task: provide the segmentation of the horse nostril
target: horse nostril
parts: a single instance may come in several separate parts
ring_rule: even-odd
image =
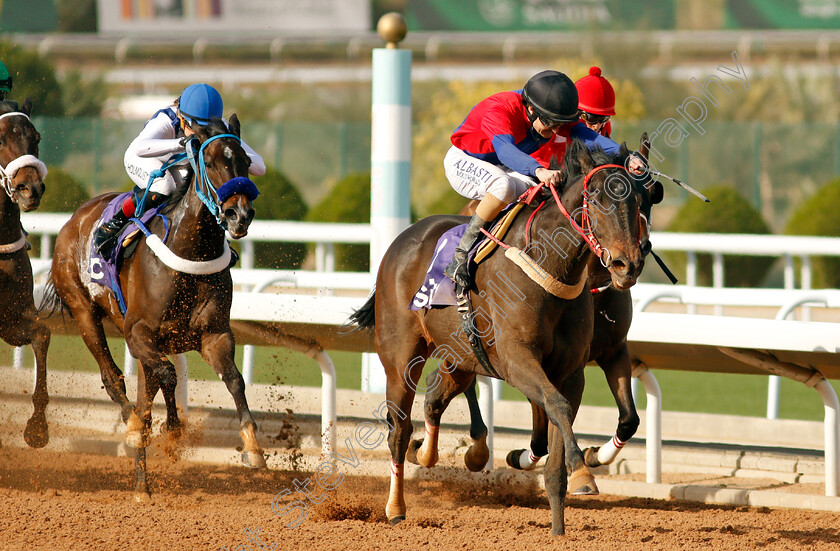
[[[626,272],[628,268],[626,263],[620,259],[616,259],[612,261],[610,266],[614,272],[621,273]]]

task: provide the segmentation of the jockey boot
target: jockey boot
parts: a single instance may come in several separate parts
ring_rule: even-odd
[[[482,235],[481,229],[489,227],[490,223],[477,214],[473,214],[464,234],[455,250],[453,257],[449,265],[444,269],[444,274],[455,282],[456,286],[460,286],[464,289],[469,289],[472,285],[468,270],[468,254],[471,248],[475,245]]]
[[[103,223],[95,232],[93,238],[94,247],[101,256],[106,259],[111,257],[117,244],[117,238],[119,234],[128,223],[129,217],[120,209],[113,218]]]

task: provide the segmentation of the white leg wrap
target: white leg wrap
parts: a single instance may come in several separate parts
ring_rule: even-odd
[[[608,465],[615,459],[622,448],[624,447],[625,443],[621,441],[614,435],[611,440],[600,447],[597,454],[598,461],[603,465]]]
[[[536,464],[540,461],[540,457],[535,456],[530,449],[526,449],[521,453],[519,460],[519,464],[522,470],[532,470],[536,468]]]

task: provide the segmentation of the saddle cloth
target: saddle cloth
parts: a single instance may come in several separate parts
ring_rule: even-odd
[[[93,246],[93,240],[91,235],[88,271],[92,282],[105,286],[113,292],[122,313],[125,314],[125,303],[118,276],[122,250],[131,241],[126,236],[131,236],[140,231],[136,223],[130,221],[118,236],[118,242],[113,254],[110,258],[103,258]],[[94,232],[103,221],[110,220],[121,207],[125,199],[129,197],[132,192],[126,192],[115,197],[105,208],[100,218],[100,223],[94,226]],[[143,224],[148,225],[149,221],[157,215],[160,207],[156,207],[143,213],[140,219]]]
[[[435,247],[435,252],[428,268],[424,282],[414,296],[409,306],[410,310],[416,311],[425,308],[452,306],[456,304],[455,287],[453,281],[443,273],[453,256],[456,248],[467,227],[467,223],[454,227],[442,234]],[[514,206],[505,208],[491,231],[491,235],[500,240],[504,237],[518,213],[525,204],[517,202]],[[493,240],[486,238],[477,242],[468,255],[468,268],[472,273],[478,264],[490,256],[497,246]]]

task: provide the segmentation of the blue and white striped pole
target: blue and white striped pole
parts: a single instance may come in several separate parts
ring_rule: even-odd
[[[371,271],[377,270],[384,253],[395,237],[410,225],[411,104],[411,51],[396,49],[396,42],[404,37],[405,31],[399,36],[388,35],[382,31],[383,24],[389,16],[402,19],[398,14],[393,13],[384,15],[377,28],[390,47],[374,49],[372,53],[372,130],[371,153],[371,224],[373,228],[373,237],[371,245]]]
[[[397,49],[396,44],[404,38],[406,33],[406,23],[401,15],[393,12],[381,16],[377,26],[378,34],[387,42],[387,47],[374,49],[372,53],[372,126],[371,149],[371,224],[373,232],[370,250],[370,268],[372,273],[376,273],[387,248],[398,235],[410,225],[411,103],[411,51]],[[385,392],[385,375],[377,356],[367,353],[363,359],[362,389],[371,392]]]

